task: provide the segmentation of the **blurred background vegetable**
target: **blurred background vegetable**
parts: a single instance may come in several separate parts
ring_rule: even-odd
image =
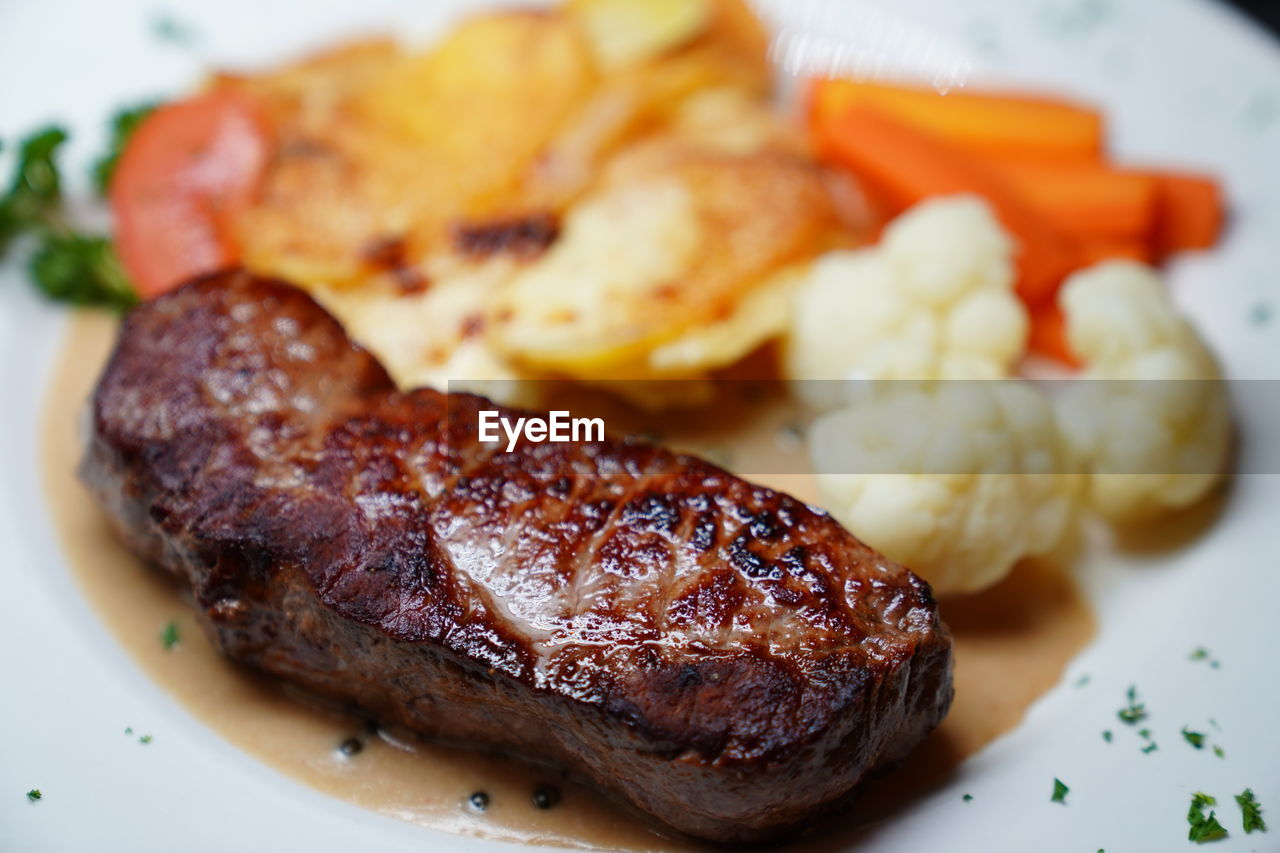
[[[4,258],[20,239],[26,237],[35,240],[35,248],[28,261],[32,282],[49,299],[79,305],[94,305],[123,309],[136,302],[136,295],[107,238],[79,233],[70,223],[63,206],[62,181],[57,161],[58,151],[69,137],[61,127],[47,127],[28,136],[20,145],[13,177],[7,192],[0,200],[0,259]]]
[[[1059,329],[1061,323],[1052,302],[1069,273],[1104,260],[1124,259],[1160,264],[1175,252],[1212,248],[1221,235],[1226,217],[1221,191],[1212,177],[1193,173],[1119,167],[1106,158],[1104,118],[1095,110],[1069,101],[1036,96],[958,91],[943,94],[927,89],[843,80],[816,81],[810,94],[809,124],[821,155],[855,174],[872,193],[886,220],[927,197],[973,191],[987,198],[1018,243],[1019,293],[1032,312],[1032,349],[1071,366],[1075,362]]]

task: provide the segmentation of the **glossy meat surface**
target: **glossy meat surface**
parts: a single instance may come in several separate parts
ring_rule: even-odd
[[[523,443],[511,452],[477,441],[477,411],[499,408],[480,397],[427,390],[399,393],[374,358],[351,344],[339,326],[304,293],[282,284],[229,272],[188,285],[132,312],[95,394],[91,442],[81,473],[132,548],[189,583],[207,631],[227,655],[431,736],[474,742],[559,764],[687,833],[729,842],[767,839],[842,801],[867,772],[901,757],[941,720],[951,699],[951,649],[927,584],[862,544],[827,516],[788,496],[742,481],[708,463],[639,442]]]

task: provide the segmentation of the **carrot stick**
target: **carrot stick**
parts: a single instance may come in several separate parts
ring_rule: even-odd
[[[1031,351],[1052,359],[1066,366],[1079,369],[1081,363],[1071,350],[1067,340],[1065,316],[1055,304],[1040,306],[1031,312],[1031,323],[1029,345]]]
[[[1077,249],[1033,207],[1029,206],[999,173],[951,144],[868,105],[855,105],[830,121],[820,122],[815,128],[821,148],[833,160],[857,174],[873,193],[895,214],[930,196],[969,193],[981,195],[991,204],[1005,227],[1014,235],[1020,245],[1018,293],[1030,304],[1044,303],[1052,297],[1065,275],[1076,265]]]
[[[1059,229],[1080,239],[1101,239],[1114,242],[1147,243],[1152,239],[1156,213],[1157,183],[1151,175],[1117,169],[1100,163],[1049,164],[1038,162],[1005,160],[991,163],[993,167],[1005,175],[1017,191]]]
[[[1119,259],[1127,259],[1150,264],[1155,262],[1154,250],[1149,240],[1137,240],[1115,239],[1093,237],[1077,241],[1077,266],[1084,267],[1106,260]]]
[[[1160,258],[1176,251],[1206,249],[1215,245],[1220,236],[1225,218],[1224,203],[1218,183],[1208,176],[1187,173],[1158,173],[1153,176],[1156,183],[1156,214],[1154,244]]]
[[[1099,159],[1103,146],[1103,121],[1099,112],[1065,101],[1024,95],[953,91],[943,95],[934,90],[840,80],[825,80],[815,82],[810,101],[811,121],[822,124],[856,106],[873,106],[895,118],[941,136],[972,151],[997,157],[1014,156],[1055,161],[1081,162]]]

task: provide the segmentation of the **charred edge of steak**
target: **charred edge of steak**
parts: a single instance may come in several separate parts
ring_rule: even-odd
[[[951,701],[951,643],[926,583],[859,542],[827,516],[787,496],[753,485],[699,460],[628,441],[520,445],[506,454],[477,441],[476,413],[483,407],[519,415],[473,395],[396,391],[385,371],[310,296],[283,284],[229,272],[192,283],[132,311],[94,395],[93,430],[81,474],[131,549],[177,575],[191,589],[204,629],[227,656],[431,737],[469,742],[560,765],[691,836],[738,844],[775,838],[844,802],[867,773],[901,759],[942,719]]]

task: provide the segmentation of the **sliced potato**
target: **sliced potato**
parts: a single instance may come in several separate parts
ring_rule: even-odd
[[[368,91],[355,107],[357,111],[413,146],[420,168],[447,178],[468,199],[508,187],[548,142],[555,130],[588,95],[596,77],[595,66],[581,32],[562,14],[536,12],[514,12],[476,17],[462,24],[439,48],[406,63],[388,84]]]
[[[498,261],[474,265],[454,265],[448,270],[431,270],[431,286],[418,292],[405,293],[391,280],[372,281],[360,288],[315,288],[314,295],[342,324],[350,336],[375,354],[400,388],[432,387],[441,390],[474,390],[508,403],[531,403],[536,401],[521,398],[518,380],[532,377],[504,361],[485,344],[483,332],[484,312],[497,287],[510,273],[510,264]]]
[[[798,288],[803,284],[809,264],[804,263],[779,270],[751,289],[738,303],[728,317],[694,329],[653,349],[647,354],[646,365],[656,376],[682,375],[718,369],[735,363],[769,340],[782,336],[789,327],[793,302]]]
[[[730,364],[778,333],[788,313],[788,269],[827,248],[836,225],[823,181],[798,136],[775,117],[766,102],[771,82],[764,32],[743,0],[570,0],[558,10],[488,14],[466,21],[437,46],[423,53],[407,52],[389,41],[361,43],[258,76],[220,78],[216,84],[248,87],[264,101],[277,134],[277,153],[256,206],[236,224],[247,266],[309,287],[406,388],[478,379],[484,392],[521,403],[519,379],[554,373],[597,384],[644,378],[643,406],[692,404],[705,397],[707,372]],[[459,224],[508,220],[533,213],[560,217],[560,238],[540,257],[462,262],[453,245]],[[422,289],[406,294],[406,276]]]
[[[490,341],[508,356],[535,369],[560,371],[579,378],[598,378],[644,361],[645,353],[691,330],[729,318],[754,285],[782,266],[809,257],[826,245],[834,222],[824,188],[814,168],[803,160],[768,149],[741,156],[706,151],[670,138],[630,149],[614,160],[601,186],[569,214],[556,247],[502,288],[491,312]]]
[[[670,176],[660,180],[624,185],[587,200],[570,212],[559,240],[541,260],[520,273],[500,291],[489,310],[489,340],[503,352],[534,367],[597,376],[636,358],[661,330],[660,318],[668,313],[661,305],[677,294],[679,280],[696,262],[696,255],[704,237],[693,197],[682,183]]]
[[[707,28],[713,9],[711,0],[568,0],[565,8],[583,24],[598,60],[603,68],[613,70],[651,59],[691,41]]]
[[[370,249],[393,239],[404,241],[410,264],[440,249],[456,219],[509,209],[519,201],[519,183],[564,120],[585,101],[596,82],[595,64],[578,26],[555,13],[506,13],[479,17],[465,23],[434,50],[417,56],[385,48],[345,53],[263,77],[254,86],[271,104],[279,132],[277,154],[256,205],[238,225],[245,261],[255,269],[289,277],[301,284],[355,286],[378,272],[366,262]],[[344,64],[361,84],[350,84],[341,78]]]

